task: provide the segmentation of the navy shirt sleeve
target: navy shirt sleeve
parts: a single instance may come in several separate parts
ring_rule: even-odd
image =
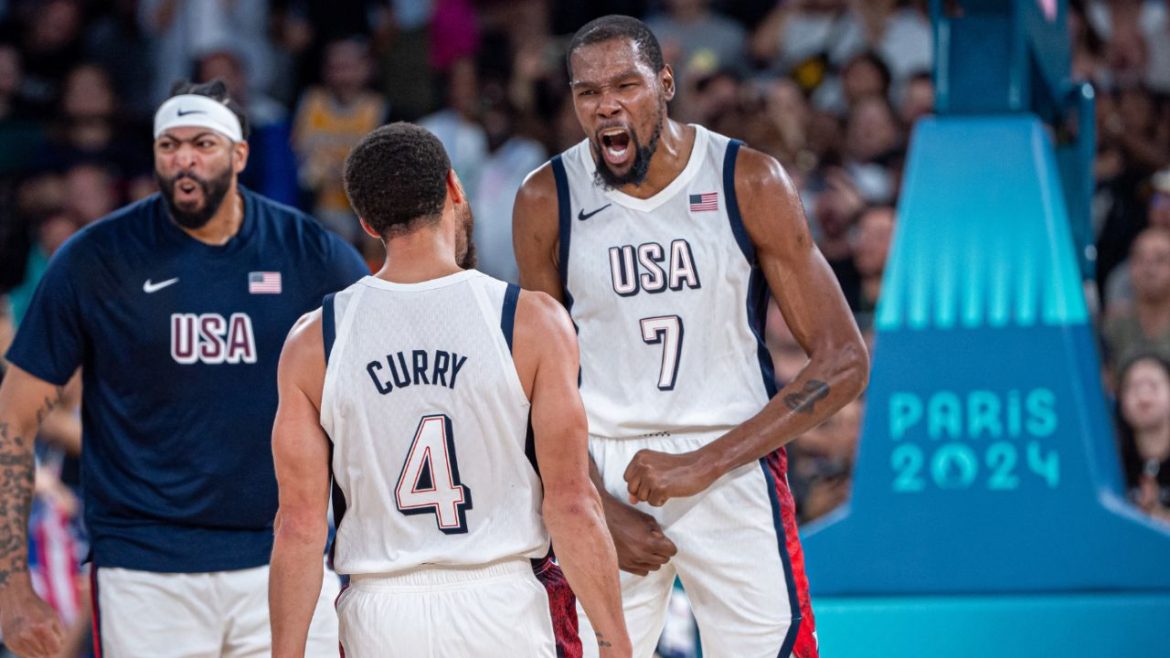
[[[326,233],[325,260],[322,280],[323,286],[322,295],[335,292],[345,288],[370,273],[368,267],[355,248],[332,233]]]
[[[82,362],[85,342],[81,303],[85,293],[79,290],[90,278],[85,271],[80,252],[84,246],[75,238],[63,245],[51,260],[39,284],[6,357],[11,363],[45,381],[58,386],[65,385]]]

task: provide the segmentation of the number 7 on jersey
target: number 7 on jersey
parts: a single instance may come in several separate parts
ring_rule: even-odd
[[[403,515],[434,514],[440,531],[446,534],[459,534],[467,532],[466,510],[472,508],[471,489],[460,482],[451,418],[443,414],[422,416],[395,490],[397,508]]]
[[[683,323],[680,317],[676,315],[644,318],[640,319],[640,324],[643,341],[648,344],[663,344],[659,378],[657,386],[659,390],[673,390],[677,377],[683,340]]]

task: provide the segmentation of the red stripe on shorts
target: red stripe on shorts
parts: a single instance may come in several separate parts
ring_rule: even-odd
[[[801,621],[791,655],[795,658],[818,658],[817,642],[814,635],[815,626],[803,553],[799,538],[795,503],[787,482],[787,451],[782,447],[766,456],[765,462],[775,481],[777,497],[780,504],[780,514],[786,540],[786,548],[790,561],[800,609]]]
[[[96,564],[91,564],[90,573],[90,578],[91,582],[90,593],[92,609],[92,622],[93,650],[94,658],[102,658],[102,646],[100,630],[101,626],[100,621],[100,612],[98,603],[99,599],[98,592],[98,578],[97,574],[98,570]]]
[[[570,587],[568,582],[559,566],[553,563],[551,551],[549,556],[539,560],[532,560],[534,574],[545,588],[547,592],[558,658],[582,658],[583,652],[580,638],[575,596]]]

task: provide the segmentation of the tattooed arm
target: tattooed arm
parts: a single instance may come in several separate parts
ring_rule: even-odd
[[[658,506],[670,498],[692,495],[703,490],[728,471],[761,458],[815,426],[861,393],[867,380],[869,363],[866,348],[833,272],[811,238],[796,189],[775,159],[745,147],[739,151],[736,165],[735,188],[743,221],[760,267],[793,334],[809,356],[808,365],[757,414],[717,440],[693,452],[674,455],[643,450],[636,454],[625,474],[631,501],[643,500]]]
[[[6,645],[16,654],[32,658],[55,655],[62,643],[62,630],[55,612],[34,594],[27,566],[27,531],[33,490],[34,466],[33,442],[40,424],[61,399],[62,389],[11,365],[0,385],[0,625]]]

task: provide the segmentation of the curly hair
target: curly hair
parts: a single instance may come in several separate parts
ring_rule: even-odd
[[[446,180],[451,167],[449,158],[440,140],[422,127],[406,122],[396,122],[379,128],[366,135],[347,157],[344,170],[344,187],[351,204],[359,216],[385,239],[411,231],[421,225],[437,222],[447,197]]]

